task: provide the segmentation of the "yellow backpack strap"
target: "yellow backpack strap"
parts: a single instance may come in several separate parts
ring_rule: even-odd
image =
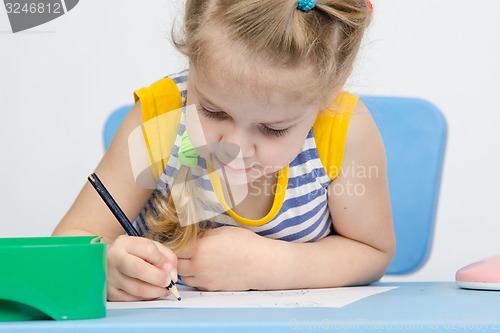
[[[142,126],[147,152],[149,163],[154,179],[157,181],[165,169],[173,147],[174,145],[180,122],[182,111],[182,98],[179,90],[175,82],[170,78],[164,78],[147,87],[134,91],[134,98],[136,103],[140,99],[142,114]]]
[[[314,136],[320,160],[328,175],[331,180],[335,179],[341,171],[348,127],[352,113],[357,103],[359,98],[343,90],[337,97],[331,105],[319,114],[313,126]]]

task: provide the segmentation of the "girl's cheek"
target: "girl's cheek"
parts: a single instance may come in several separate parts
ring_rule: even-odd
[[[300,153],[302,146],[294,142],[288,142],[279,140],[278,142],[269,143],[261,148],[265,155],[261,156],[266,160],[266,165],[277,169],[281,169],[287,165]],[[283,147],[287,147],[287,149],[283,149]]]

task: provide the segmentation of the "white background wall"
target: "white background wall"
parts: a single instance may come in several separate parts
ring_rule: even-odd
[[[0,237],[49,235],[71,204],[103,153],[101,137],[102,126],[109,112],[119,106],[132,103],[132,91],[183,67],[184,61],[169,44],[169,34],[172,20],[182,7],[182,1],[148,0],[84,0],[64,16],[41,26],[16,34],[11,33],[5,9],[0,6],[0,172],[0,206],[1,210]],[[431,101],[442,110],[448,121],[449,135],[437,222],[432,252],[429,262],[417,273],[398,279],[409,280],[452,280],[456,270],[472,261],[500,253],[499,192],[500,178],[498,148],[500,141],[500,111],[497,100],[500,93],[500,2],[496,0],[465,1],[461,0],[374,0],[374,18],[348,88],[356,93],[421,97]]]

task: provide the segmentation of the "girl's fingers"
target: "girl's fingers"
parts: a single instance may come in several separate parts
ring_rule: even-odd
[[[191,277],[195,275],[195,273],[193,269],[193,266],[190,259],[179,259],[178,261],[177,268],[178,272],[184,282],[184,277]]]
[[[108,249],[108,298],[111,300],[136,300],[153,299],[171,294],[165,287],[169,285],[172,281],[177,281],[177,259],[174,253],[161,244],[145,238],[126,236],[122,237],[120,236],[112,243]]]
[[[137,301],[157,298],[166,294],[165,289],[143,282],[137,286],[133,286],[141,281],[128,277],[115,268],[117,267],[108,270],[107,285],[107,299],[111,301]]]
[[[158,242],[152,241],[148,239],[135,237],[129,237],[133,243],[127,246],[127,252],[131,255],[137,257],[166,272],[171,277],[168,281],[165,279],[169,284],[170,280],[177,281],[177,258],[173,252]],[[139,278],[138,273],[134,273],[135,268],[132,268],[127,275],[132,277]],[[158,281],[158,274],[155,274],[153,278],[153,284],[163,283],[162,281]],[[136,261],[133,265],[140,265]]]
[[[183,276],[181,275],[182,282],[191,287],[199,289],[200,286],[197,285],[197,279],[193,276]]]
[[[191,248],[186,249],[182,252],[177,255],[178,259],[189,259],[194,255],[195,251],[195,247],[193,246],[189,247]]]
[[[160,268],[167,263],[167,257],[159,250],[154,241],[145,238],[139,237],[128,237],[127,241],[128,243],[126,249],[128,253],[132,255],[140,258],[150,263],[155,266]]]
[[[155,244],[158,250],[161,254],[167,258],[168,262],[172,263],[175,268],[177,261],[177,256],[168,248],[162,244],[156,241],[153,241],[153,244]]]
[[[145,261],[141,258],[133,255],[129,255],[127,259],[121,262],[119,266],[117,266],[118,271],[123,275],[129,278],[140,280],[148,284],[153,285],[157,287],[164,288],[169,285],[171,280],[170,271],[165,270],[157,267]]]
[[[177,269],[178,261],[177,256],[169,249],[162,244],[158,242],[154,241],[154,243],[156,246],[158,250],[166,259],[166,263],[161,266],[160,268],[169,272],[172,281],[177,282],[178,268]]]
[[[122,274],[122,276],[116,282],[114,286],[118,295],[121,296],[126,296],[126,298],[136,298],[136,300],[150,300],[169,295],[171,293],[164,287],[159,287],[131,277]],[[121,300],[126,300],[123,298],[118,298]],[[125,295],[128,294],[129,296]]]
[[[119,289],[112,287],[108,287],[107,294],[107,300],[110,301],[114,301],[131,302],[144,300],[142,298],[135,296],[132,295],[120,289]]]

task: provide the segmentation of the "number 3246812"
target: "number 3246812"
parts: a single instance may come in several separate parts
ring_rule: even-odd
[[[19,14],[23,13],[28,14],[28,13],[33,14],[40,14],[44,13],[49,14],[62,14],[62,7],[60,3],[38,3],[34,2],[30,3],[26,3],[22,4],[13,2],[15,3],[4,3],[8,14]]]

